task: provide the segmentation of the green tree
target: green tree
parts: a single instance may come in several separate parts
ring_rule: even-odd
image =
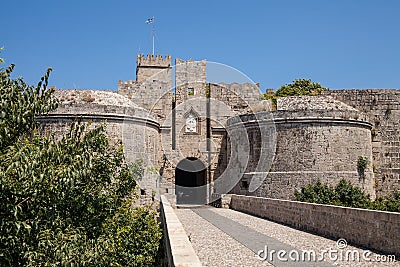
[[[1,96],[0,105],[0,152],[3,152],[9,146],[17,143],[17,141],[31,135],[33,129],[37,128],[37,123],[34,118],[38,114],[44,114],[57,107],[57,100],[52,97],[53,90],[47,90],[46,86],[51,69],[47,71],[45,76],[41,80],[36,87],[27,85],[21,78],[11,80],[10,75],[13,71],[14,65],[12,65],[5,70],[0,72],[0,92]]]
[[[321,92],[329,90],[328,88],[324,88],[320,84],[316,82],[312,82],[311,79],[295,79],[292,84],[287,84],[282,86],[276,91],[275,95],[279,97],[293,96],[304,95],[312,96],[313,95],[317,95],[321,94]]]
[[[321,94],[324,91],[328,91],[329,88],[322,87],[319,83],[310,81],[312,79],[296,79],[290,84],[282,85],[274,94],[268,93],[263,94],[262,98],[266,100],[271,100],[273,105],[276,107],[277,102],[277,98],[281,97],[296,96],[313,96]]]
[[[109,144],[105,132],[105,124],[90,131],[82,123],[72,123],[69,131],[58,141],[52,136],[41,136],[36,133],[38,125],[35,118],[56,108],[57,102],[53,95],[53,89],[47,89],[49,70],[36,87],[25,84],[23,80],[10,78],[13,68],[12,66],[0,72],[0,166],[0,266],[151,266],[155,263],[161,237],[161,231],[154,214],[151,210],[142,208],[132,208],[136,198],[134,191],[137,179],[143,174],[140,162],[129,167],[125,164],[122,144],[115,146]]]

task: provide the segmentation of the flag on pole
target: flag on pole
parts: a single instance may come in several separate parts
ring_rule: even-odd
[[[151,24],[152,26],[152,53],[154,56],[154,25],[155,27],[154,22],[154,15],[153,17],[146,20],[145,23],[147,24]]]

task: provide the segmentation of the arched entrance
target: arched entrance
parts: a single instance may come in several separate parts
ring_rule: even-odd
[[[175,190],[177,197],[177,204],[205,204],[206,202],[206,182],[206,168],[202,161],[196,158],[189,157],[180,161],[177,166],[175,170]]]

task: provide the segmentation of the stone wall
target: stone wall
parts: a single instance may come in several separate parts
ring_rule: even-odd
[[[379,196],[388,194],[396,190],[400,190],[400,90],[388,90],[374,89],[372,90],[342,90],[328,91],[323,93],[324,96],[330,96],[347,104],[367,114],[369,121],[373,124],[372,135],[373,163],[372,166],[375,173],[376,194]]]
[[[164,59],[161,55],[152,56],[154,55],[148,55],[145,57],[141,54],[137,55],[136,81],[132,80],[126,81],[118,81],[118,93],[132,100],[136,104],[143,108],[148,110],[158,115],[160,124],[163,124],[166,117],[171,113],[173,96],[172,87],[172,75],[171,56],[166,55]]]
[[[199,61],[189,60],[182,60],[177,58],[175,61],[175,99],[176,105],[179,105],[191,99],[200,97],[205,98],[206,94],[206,60]],[[188,91],[189,88],[194,90],[191,95]]]
[[[166,83],[161,81],[145,81],[139,85],[135,94],[131,98],[133,102],[157,115],[158,115],[160,123],[162,124],[167,116],[171,114],[172,109],[172,105],[173,93],[170,86],[170,83]]]
[[[228,128],[234,136],[241,135],[235,131],[244,125],[247,130],[247,135],[249,142],[249,149],[241,154],[248,153],[250,158],[241,182],[233,189],[232,193],[287,199],[291,199],[295,189],[300,190],[302,186],[312,183],[319,179],[322,183],[336,184],[342,177],[360,187],[373,198],[375,197],[374,178],[371,165],[367,167],[364,173],[358,173],[357,161],[359,156],[366,157],[371,163],[372,159],[371,134],[371,126],[361,114],[355,111],[323,110],[283,111],[263,112],[228,119]],[[251,184],[252,179],[261,179],[261,186],[251,193],[247,185]],[[274,153],[273,159],[264,155]],[[272,164],[267,164],[266,160],[270,160]]]
[[[52,133],[57,136],[61,136],[68,132],[70,128],[70,124],[75,121],[80,121],[88,123],[88,130],[93,129],[102,124],[106,123],[106,133],[111,143],[116,144],[123,143],[126,160],[129,162],[133,162],[139,159],[143,160],[146,167],[155,166],[158,170],[159,162],[159,130],[160,126],[157,120],[157,116],[146,110],[141,108],[134,104],[128,99],[116,93],[100,91],[78,90],[65,90],[55,92],[61,103],[57,109],[49,114],[38,118],[41,123],[41,130],[43,134],[48,133]],[[142,188],[156,188],[158,174],[147,171],[145,176],[139,183]]]
[[[137,73],[136,81],[119,81],[119,93],[126,96],[139,106],[157,114],[160,125],[160,129],[158,166],[164,182],[170,186],[174,185],[175,166],[183,159],[187,157],[199,158],[207,167],[207,181],[212,181],[214,177],[214,170],[223,171],[224,167],[220,167],[220,163],[225,161],[226,156],[225,127],[227,119],[237,114],[251,112],[251,106],[259,101],[260,95],[259,86],[252,84],[214,84],[207,87],[206,82],[206,60],[199,61],[175,59],[175,67],[170,68],[170,56],[166,58],[138,55],[137,60]],[[185,132],[186,117],[190,112],[195,113],[198,118],[198,126],[196,133],[189,133]],[[171,72],[175,72],[175,95],[173,95],[172,80]],[[207,88],[211,93],[211,99],[207,99]],[[193,89],[193,93],[188,91]]]
[[[219,89],[211,90],[212,96],[213,97],[230,105],[231,105],[232,109],[240,113],[251,112],[251,108],[249,111],[249,107],[252,108],[257,105],[260,101],[261,97],[260,89],[257,84],[245,83],[242,84],[234,83],[229,84],[225,83],[219,83],[218,85]]]
[[[118,83],[118,93],[130,99],[131,97],[135,95],[137,90],[138,90],[138,85],[139,85],[135,80],[131,80],[125,81],[119,80]]]
[[[235,135],[235,127],[231,127],[232,132],[227,131],[227,120],[233,125],[239,122],[229,118],[246,113],[239,120],[244,120],[247,128],[245,135],[249,142],[250,162],[243,169],[245,174],[242,181],[235,189],[237,193],[248,193],[247,185],[259,174],[257,180],[272,166],[271,171],[261,187],[251,194],[289,198],[294,190],[317,179],[335,184],[340,178],[347,178],[373,196],[376,188],[378,197],[400,188],[400,99],[400,90],[356,90],[328,91],[317,97],[290,97],[277,99],[277,111],[270,113],[257,112],[270,110],[271,101],[261,101],[258,84],[206,84],[206,60],[198,61],[176,59],[175,70],[171,65],[171,57],[137,55],[136,81],[119,81],[118,94],[104,91],[58,91],[61,102],[59,111],[52,115],[53,131],[66,131],[60,126],[66,121],[70,121],[76,114],[88,121],[107,121],[110,129],[109,134],[111,140],[125,139],[128,144],[126,148],[129,157],[134,158],[146,154],[147,149],[154,165],[170,184],[174,184],[174,173],[176,164],[185,157],[198,157],[208,166],[207,175],[210,182],[221,176],[229,165],[232,148],[237,148],[237,143],[243,141]],[[198,114],[198,129],[195,134],[189,134],[184,131],[187,113],[192,111]],[[370,162],[364,176],[357,173],[357,156],[367,157]],[[276,157],[273,163],[258,164],[267,152]],[[254,119],[263,121],[262,127],[253,124]],[[173,70],[175,74],[175,96],[172,86]],[[166,159],[170,150],[172,156]],[[192,95],[188,89],[193,89]]]
[[[131,99],[133,103],[153,113],[158,115],[160,123],[163,124],[165,119],[172,111],[172,107],[173,93],[171,89],[171,83],[169,82],[148,80],[141,83],[137,83],[136,81],[119,81],[118,86],[118,93]]]
[[[225,107],[232,111],[231,114],[242,114],[247,113],[252,111],[251,103],[252,105],[254,101],[249,102],[247,101],[251,95],[246,98],[241,97],[243,96],[230,89],[232,88],[236,88],[235,86],[226,84],[209,84],[210,93],[210,97],[215,100],[224,104]],[[216,114],[222,122],[223,120],[223,124],[225,124],[227,119],[228,119],[230,114],[224,114],[225,118],[218,114]],[[248,84],[243,85],[235,84],[238,87],[242,86],[244,87]],[[256,99],[259,100],[259,94]],[[236,91],[240,91],[237,88]]]
[[[150,54],[146,57],[142,54],[138,54],[136,64],[137,65],[136,72],[136,81],[139,83],[146,81],[152,80],[156,80],[165,82],[169,82],[171,78],[171,56],[168,55],[163,58],[162,55],[156,55],[154,58],[154,55]],[[153,78],[157,75],[157,79]]]
[[[282,97],[277,99],[277,105],[276,109],[279,110],[345,110],[343,111],[349,110],[356,111],[358,110],[342,102],[337,100],[330,96],[292,96],[288,97]]]
[[[289,225],[293,227],[335,239],[344,238],[351,244],[357,245],[389,254],[396,255],[400,255],[400,226],[398,223],[400,220],[400,213],[378,211],[326,205],[306,203],[293,201],[266,198],[232,195],[230,202],[230,208],[281,223]]]

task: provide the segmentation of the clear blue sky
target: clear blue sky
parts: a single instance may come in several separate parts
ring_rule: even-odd
[[[176,58],[214,61],[229,65],[243,72],[256,82],[260,82],[262,88],[276,88],[297,78],[310,78],[331,89],[354,88],[400,88],[400,0],[339,0],[207,1],[157,1],[109,0],[28,1],[15,0],[2,2],[0,21],[0,45],[5,49],[0,55],[8,64],[16,63],[15,73],[22,76],[30,83],[36,83],[48,67],[54,68],[49,82],[59,88],[116,89],[118,80],[134,80],[136,53],[151,54],[151,26],[144,23],[146,19],[155,16],[157,54],[169,54]]]

